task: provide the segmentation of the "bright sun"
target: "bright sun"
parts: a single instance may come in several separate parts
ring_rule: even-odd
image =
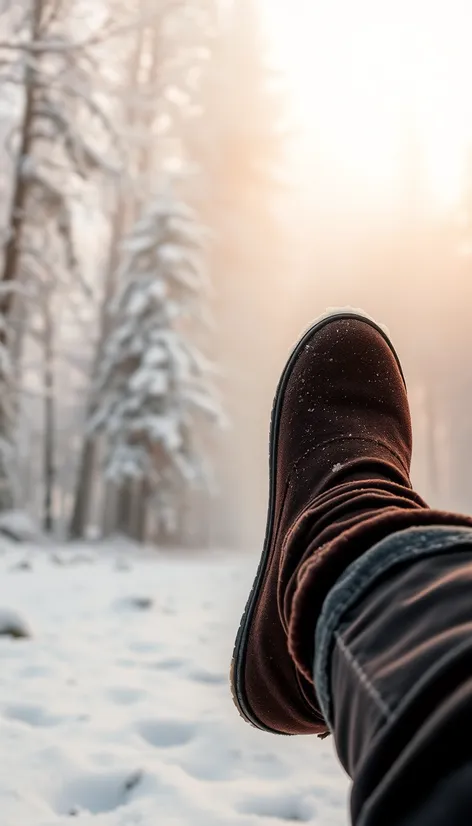
[[[443,205],[457,200],[472,133],[472,50],[470,44],[472,25],[472,3],[468,0],[329,0],[262,0],[279,61],[287,72],[306,137],[324,148],[335,165],[339,165],[366,187],[381,192],[395,174],[399,154],[408,129],[420,146],[432,195]]]

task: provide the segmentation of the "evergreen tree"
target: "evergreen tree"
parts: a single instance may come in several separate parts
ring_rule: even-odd
[[[108,7],[116,6],[113,18],[124,16],[127,21],[117,49],[115,39],[112,48],[106,51],[107,66],[115,91],[110,117],[122,142],[124,154],[123,172],[112,194],[108,183],[105,194],[110,220],[108,250],[101,269],[103,281],[95,349],[89,373],[92,382],[87,395],[84,424],[94,417],[96,405],[94,392],[97,369],[102,360],[103,347],[109,331],[109,309],[118,288],[118,274],[121,263],[122,242],[153,196],[159,175],[171,159],[184,164],[182,132],[193,129],[199,96],[199,82],[206,53],[204,47],[210,26],[211,10],[216,0],[180,0],[176,3],[170,0],[134,0],[127,9],[115,0],[106,0]],[[100,439],[85,426],[79,457],[69,533],[72,538],[82,538],[91,523],[99,517],[103,478],[96,472],[100,449]],[[130,27],[134,15],[136,23]]]
[[[213,421],[220,421],[220,411],[210,379],[210,365],[191,339],[205,317],[203,308],[205,281],[203,254],[206,236],[192,209],[178,200],[167,185],[158,194],[125,243],[120,281],[122,285],[117,301],[114,325],[105,347],[98,388],[99,404],[91,426],[106,435],[106,476],[120,489],[139,486],[140,523],[146,520],[142,502],[153,503],[153,516],[166,535],[182,526],[182,492],[192,487],[205,485],[207,481],[206,465],[197,434],[199,413]],[[140,538],[146,538],[143,523],[131,528],[132,517],[130,513],[126,530]]]

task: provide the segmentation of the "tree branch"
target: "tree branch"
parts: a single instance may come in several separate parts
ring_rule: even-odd
[[[30,41],[0,41],[0,50],[27,52],[36,54],[80,51],[128,33],[141,26],[152,22],[157,18],[161,17],[183,4],[184,0],[169,0],[164,9],[160,8],[154,12],[147,15],[143,15],[128,23],[109,28],[103,27],[94,34],[75,42],[64,41],[59,38],[55,39]]]
[[[100,169],[111,174],[118,174],[119,170],[111,166],[106,159],[98,154],[92,147],[87,144],[62,111],[48,99],[44,98],[43,103],[35,107],[34,114],[36,118],[48,120],[56,127],[58,133],[64,140],[64,146],[75,172],[82,177],[86,177],[87,170],[94,169]]]

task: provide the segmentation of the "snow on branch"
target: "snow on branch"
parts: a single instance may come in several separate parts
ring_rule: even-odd
[[[8,40],[0,42],[0,50],[16,51],[37,54],[51,53],[78,52],[127,34],[149,23],[161,18],[172,10],[184,4],[184,0],[168,0],[164,7],[159,5],[155,12],[137,16],[127,23],[116,26],[110,20],[97,31],[91,35],[75,41],[57,36],[36,40],[25,41],[21,40],[14,41]]]
[[[73,224],[66,195],[43,176],[36,166],[32,162],[24,165],[22,174],[28,181],[31,191],[55,219],[59,233],[62,238],[66,261],[69,271],[73,274],[86,296],[90,299],[94,298],[94,293],[83,277],[75,249],[73,234]]]
[[[66,151],[76,171],[84,179],[90,170],[103,170],[110,174],[118,174],[118,169],[112,165],[89,145],[70,121],[64,111],[57,106],[50,100],[46,98],[35,107],[34,114],[36,118],[50,121],[56,128],[63,139]]]
[[[124,256],[120,273],[121,289],[114,305],[114,324],[105,346],[96,384],[97,404],[88,424],[90,432],[102,432],[106,438],[106,475],[117,484],[134,479],[144,480],[154,496],[158,512],[164,502],[178,514],[182,485],[206,487],[204,454],[197,435],[203,420],[220,427],[224,422],[219,400],[210,379],[211,369],[208,361],[201,353],[194,338],[199,336],[206,297],[204,255],[206,233],[193,210],[175,197],[170,187],[165,187],[148,207],[123,246]],[[183,317],[190,326],[183,329],[181,323]]]

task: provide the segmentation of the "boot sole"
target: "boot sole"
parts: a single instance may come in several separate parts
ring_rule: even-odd
[[[263,731],[288,736],[263,724],[252,711],[246,693],[244,680],[247,645],[253,616],[269,561],[274,525],[276,494],[276,482],[277,450],[281,413],[286,387],[296,360],[307,342],[318,331],[335,320],[360,320],[368,324],[380,334],[391,350],[395,358],[405,385],[405,379],[399,358],[385,330],[372,319],[360,312],[339,310],[321,317],[306,330],[292,350],[279,382],[272,407],[269,444],[269,498],[267,523],[263,549],[256,575],[237,633],[230,670],[230,681],[233,701],[241,717],[251,725]]]

